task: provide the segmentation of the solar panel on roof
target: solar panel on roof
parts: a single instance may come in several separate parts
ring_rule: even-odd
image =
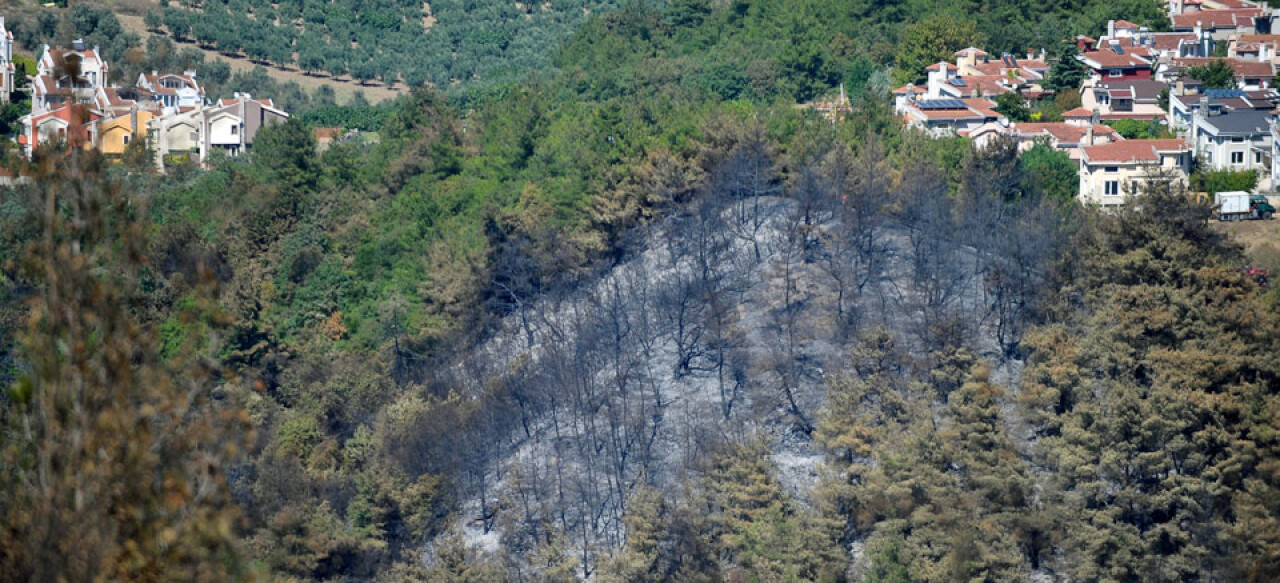
[[[1239,89],[1206,89],[1203,93],[1211,99],[1242,98],[1247,97],[1247,93],[1243,90]]]
[[[916,106],[922,110],[966,109],[967,107],[963,101],[956,99],[936,99],[930,100],[917,101]]]
[[[962,87],[967,87],[967,83],[961,78],[953,78],[949,81],[953,86]]]

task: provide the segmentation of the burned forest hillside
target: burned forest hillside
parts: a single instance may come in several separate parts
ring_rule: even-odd
[[[1055,135],[922,130],[901,109],[931,102],[893,84],[973,44],[1010,50],[1133,14],[1134,27],[1166,28],[1163,5],[1143,0],[1030,7],[1002,1],[942,5],[676,1],[589,13],[555,25],[567,39],[527,74],[502,67],[498,31],[462,38],[500,77],[450,88],[417,88],[382,106],[291,100],[298,110],[258,129],[252,147],[160,162],[142,139],[118,155],[53,139],[0,153],[0,580],[543,581],[1272,581],[1280,578],[1280,293],[1265,280],[1263,243],[1240,246],[1172,162],[1105,187],[1106,207],[1079,197],[1090,160],[1063,140],[1128,139],[1103,124],[1020,121]],[[943,115],[1064,115],[1063,90],[1036,104],[972,97],[931,105]],[[406,26],[398,3],[368,2],[353,34]],[[521,23],[511,47],[562,12],[531,5],[498,11]],[[345,3],[249,3],[257,14],[338,15]],[[233,11],[236,2],[170,2],[161,19]],[[1049,77],[1080,74],[1069,42],[1044,56]],[[88,7],[34,21],[67,37]],[[112,46],[135,69],[152,53]],[[330,37],[346,25],[327,16],[314,27]],[[357,49],[385,55],[404,35]],[[70,118],[70,135],[90,134],[92,119]],[[438,5],[438,14],[466,14],[469,5]],[[1081,146],[1125,151],[1124,142]]]

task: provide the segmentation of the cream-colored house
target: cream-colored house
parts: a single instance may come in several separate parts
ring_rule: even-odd
[[[262,127],[282,122],[288,118],[289,114],[275,107],[271,99],[254,99],[246,94],[237,94],[235,98],[219,100],[216,105],[210,107],[182,108],[177,112],[159,117],[151,121],[148,127],[153,136],[157,162],[161,166],[166,155],[190,154],[202,163],[207,161],[211,152],[216,149],[223,150],[227,155],[236,156],[251,148],[258,132]]]
[[[157,165],[162,165],[164,156],[169,155],[192,154],[199,156],[203,122],[202,111],[196,107],[191,109],[154,118],[147,123],[149,133],[152,137]]]
[[[1194,155],[1191,146],[1181,139],[1162,139],[1158,140],[1121,140],[1109,144],[1081,147],[1079,201],[1085,205],[1099,207],[1111,207],[1123,204],[1134,196],[1140,195],[1148,177],[1157,172],[1169,172],[1185,184]]]

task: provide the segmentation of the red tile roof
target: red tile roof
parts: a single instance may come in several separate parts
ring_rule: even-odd
[[[1242,9],[1207,10],[1201,10],[1172,16],[1172,24],[1175,29],[1191,29],[1199,24],[1203,29],[1226,28],[1232,28],[1242,26],[1252,26],[1254,17],[1261,15],[1263,11],[1257,8],[1244,8]]]
[[[1276,76],[1274,66],[1268,62],[1247,61],[1240,59],[1221,59],[1209,58],[1190,57],[1173,59],[1173,64],[1180,68],[1207,65],[1216,60],[1225,60],[1231,65],[1235,72],[1236,77],[1267,78]]]
[[[1156,163],[1160,161],[1159,152],[1184,151],[1189,149],[1185,141],[1178,139],[1161,139],[1159,140],[1122,140],[1102,145],[1083,147],[1084,159],[1091,163]]]
[[[1114,23],[1115,28],[1129,28],[1136,29],[1140,27],[1137,24],[1126,20],[1119,20]]]
[[[998,95],[1009,92],[1011,90],[1003,84],[1009,80],[1002,75],[973,75],[962,77],[967,86],[964,93],[969,94],[976,89],[982,96],[991,96]]]
[[[61,67],[65,65],[66,56],[78,53],[81,55],[81,62],[98,61],[98,56],[94,50],[77,51],[72,49],[49,49],[49,55],[55,67]]]
[[[1092,111],[1083,107],[1079,107],[1062,113],[1064,118],[1069,118],[1092,117]]]
[[[990,99],[982,98],[964,98],[960,99],[971,109],[987,117],[998,117],[1002,115],[995,111],[996,103]]]
[[[984,119],[983,115],[968,109],[940,110],[924,110],[914,109],[913,111],[927,119],[932,120],[971,120]]]
[[[1237,40],[1245,43],[1280,42],[1280,34],[1244,34],[1239,36]]]
[[[1157,33],[1152,35],[1152,47],[1160,51],[1174,50],[1178,49],[1180,45],[1185,42],[1190,43],[1195,43],[1196,39],[1194,33]]]
[[[1011,125],[1011,129],[1022,136],[1027,137],[1033,137],[1039,135],[1050,135],[1062,143],[1080,144],[1083,140],[1089,127],[1061,122],[1044,122],[1040,123],[1016,123]],[[1095,136],[1105,136],[1113,139],[1118,137],[1118,133],[1108,126],[1097,124],[1092,126]]]

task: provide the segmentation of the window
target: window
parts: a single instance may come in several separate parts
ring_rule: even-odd
[[[130,135],[126,134],[122,136],[122,141],[124,145],[128,145],[130,141],[131,137]]]
[[[1109,181],[1104,181],[1104,195],[1119,195],[1119,182],[1114,180]]]
[[[1231,152],[1231,164],[1236,165],[1243,164],[1244,160],[1244,152]]]
[[[1240,143],[1244,142],[1244,138],[1239,136],[1237,136],[1231,138],[1231,142],[1236,143]]]
[[[239,129],[238,125],[235,125],[231,126],[231,134],[234,135],[238,135],[239,131]]]
[[[1261,152],[1254,152],[1254,163],[1257,164],[1261,164],[1262,162],[1262,156]]]
[[[1107,166],[1109,167],[1104,167],[1104,172],[1110,173],[1114,173],[1118,171],[1118,167],[1114,166]]]
[[[1108,77],[1116,78],[1123,77],[1124,74],[1122,69],[1108,69]]]

